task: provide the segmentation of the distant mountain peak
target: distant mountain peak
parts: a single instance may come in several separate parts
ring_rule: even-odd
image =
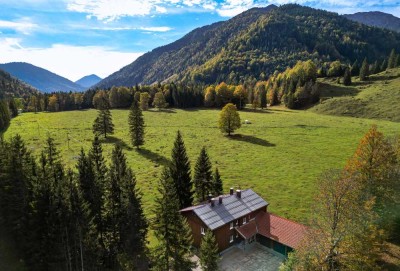
[[[94,85],[101,81],[103,79],[98,76],[94,74],[92,74],[83,77],[75,82],[77,84],[83,87],[88,88],[89,88]]]
[[[6,71],[11,74],[11,75],[43,92],[47,93],[61,91],[71,91],[75,92],[78,91],[83,91],[85,88],[63,77],[45,69],[25,62],[10,62],[12,63],[0,64],[0,68]]]
[[[391,14],[386,13],[379,11],[371,11],[369,12],[359,12],[352,14],[348,14],[342,15],[345,17],[349,19],[366,25],[378,27],[400,32],[400,18],[397,17]]]

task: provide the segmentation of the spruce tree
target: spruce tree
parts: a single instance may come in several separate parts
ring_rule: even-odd
[[[213,175],[213,191],[214,195],[222,195],[223,193],[223,183],[217,166]]]
[[[205,201],[208,194],[214,193],[213,185],[212,170],[212,166],[208,155],[205,147],[203,147],[197,160],[195,167],[193,182],[194,182],[195,190],[196,197],[199,202]]]
[[[9,125],[10,121],[10,115],[7,103],[4,101],[0,100],[0,132],[4,131]]]
[[[400,54],[398,54],[396,58],[395,67],[399,67],[400,65]]]
[[[191,179],[191,171],[190,162],[186,152],[185,144],[184,143],[180,131],[178,131],[176,139],[174,143],[174,147],[172,151],[172,155],[170,169],[170,175],[174,182],[177,193],[180,209],[185,208],[193,204],[193,183]]]
[[[13,118],[17,116],[18,116],[18,110],[17,105],[14,99],[12,97],[9,101],[9,109],[11,117]]]
[[[130,111],[129,116],[129,122],[131,141],[132,145],[135,146],[139,150],[140,146],[144,144],[144,120],[143,116],[142,111],[137,101],[133,101]]]
[[[93,133],[96,135],[102,135],[106,138],[107,138],[107,134],[113,134],[114,132],[114,126],[112,122],[112,117],[111,113],[109,109],[102,109],[98,111],[98,115],[95,120],[93,124]]]
[[[214,234],[212,233],[213,232],[208,230],[202,239],[200,249],[200,264],[203,271],[217,271],[218,269],[218,261],[219,259],[218,248]]]
[[[351,83],[351,73],[349,69],[350,68],[346,68],[343,79],[343,83],[346,87],[347,86],[351,85],[352,81]]]
[[[160,271],[170,270],[181,271],[191,271],[195,264],[191,261],[192,254],[191,250],[192,240],[192,234],[187,222],[183,216],[179,213],[180,205],[175,186],[175,183],[170,174],[170,170],[164,169],[158,186],[159,195],[156,199],[154,213],[156,218],[152,224],[152,228],[156,237],[158,240],[158,244],[153,251],[153,270]]]
[[[388,65],[387,66],[387,61],[385,58],[382,62],[381,66],[380,67],[380,72],[385,71],[387,69]]]
[[[354,76],[359,76],[360,70],[359,64],[357,59],[356,61],[355,59],[355,61],[351,67],[351,75]]]
[[[369,74],[369,65],[366,58],[365,58],[362,64],[360,71],[360,76],[359,76],[361,81],[363,81],[367,80],[367,78]]]
[[[392,49],[392,50],[389,56],[388,61],[387,69],[391,69],[395,67],[396,65],[396,54],[395,49]]]

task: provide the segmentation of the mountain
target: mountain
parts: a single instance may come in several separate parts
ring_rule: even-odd
[[[102,80],[103,79],[94,74],[91,75],[85,76],[75,82],[77,84],[81,86],[86,88],[90,88],[92,86],[96,84]]]
[[[394,15],[381,12],[377,11],[372,11],[374,12],[359,12],[354,14],[350,14],[342,15],[345,17],[351,20],[371,26],[373,26],[387,29],[395,31],[400,32],[400,18],[394,16]]]
[[[299,60],[313,59],[318,62],[332,61],[338,59],[344,62],[351,63],[357,59],[361,62],[366,56],[369,61],[381,60],[389,54],[392,48],[400,50],[400,34],[387,30],[369,27],[352,21],[338,14],[293,4],[278,6],[269,6],[265,8],[253,8],[226,21],[217,23],[196,29],[175,42],[155,49],[141,56],[137,60],[106,78],[94,86],[102,88],[108,88],[112,86],[131,86],[137,84],[151,84],[157,82],[193,82],[209,84],[223,81],[234,84],[240,82],[260,80],[265,79],[276,71],[284,71],[288,66],[292,66]]]
[[[0,64],[0,68],[6,71],[15,77],[31,85],[41,91],[46,93],[60,91],[81,91],[85,90],[85,88],[67,79],[49,71],[39,67],[33,65],[28,63],[18,62],[11,62],[13,63]]]
[[[38,90],[15,78],[5,71],[0,69],[0,99],[7,97],[25,97],[29,96],[38,92]]]

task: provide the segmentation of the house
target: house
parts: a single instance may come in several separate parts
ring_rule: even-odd
[[[191,228],[195,246],[199,247],[203,236],[207,230],[211,230],[215,235],[219,250],[221,252],[234,245],[238,246],[244,249],[252,243],[257,242],[281,254],[285,255],[292,250],[297,248],[304,235],[306,229],[305,226],[270,213],[267,210],[269,203],[267,202],[251,189],[234,191],[231,187],[229,195],[223,195],[210,199],[204,203],[186,208],[181,210],[181,214],[187,218],[188,223]]]

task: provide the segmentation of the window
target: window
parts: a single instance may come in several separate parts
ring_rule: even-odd
[[[230,242],[231,244],[234,240],[234,236],[232,235],[230,235]]]
[[[230,222],[230,229],[233,229],[233,222]]]
[[[201,227],[201,234],[204,235],[205,235],[205,228],[203,227]]]
[[[239,220],[240,219],[236,220],[236,226],[240,225],[239,224]]]
[[[243,219],[243,224],[246,224],[247,222],[247,220],[245,216]]]

